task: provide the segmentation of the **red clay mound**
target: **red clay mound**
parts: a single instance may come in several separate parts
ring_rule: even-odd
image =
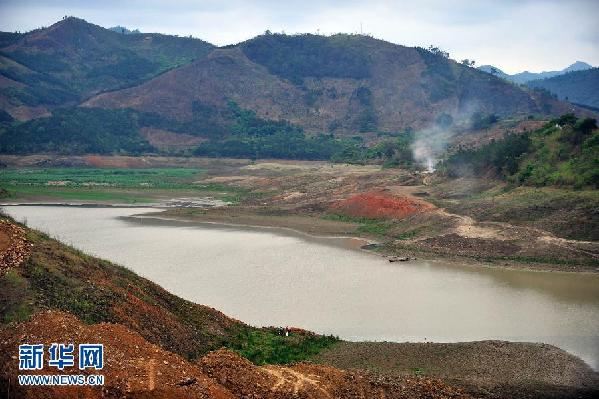
[[[397,197],[381,192],[369,192],[355,195],[346,199],[337,202],[330,206],[330,210],[334,212],[356,217],[379,218],[390,218],[401,219],[416,213],[425,212],[435,208],[432,204],[414,198],[404,197]]]
[[[243,358],[231,351],[226,349],[221,349],[210,353],[199,360],[198,364],[203,372],[216,381],[231,392],[237,397],[244,398],[272,398],[277,397],[272,389],[276,384],[278,380],[275,376],[271,375],[249,361]]]

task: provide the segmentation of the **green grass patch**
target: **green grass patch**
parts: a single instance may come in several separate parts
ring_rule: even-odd
[[[305,360],[315,355],[324,349],[339,341],[337,337],[306,334],[292,334],[287,337],[280,333],[281,330],[274,328],[252,329],[245,328],[240,330],[236,337],[230,342],[226,346],[235,351],[242,356],[259,365],[266,364],[287,364]]]
[[[390,220],[362,217],[357,217],[341,214],[325,214],[320,218],[327,220],[337,221],[349,223],[358,224],[357,233],[373,236],[384,237],[389,235],[389,231],[394,227],[394,222]]]
[[[137,188],[142,187],[172,189],[189,188],[194,186],[193,182],[201,177],[202,171],[197,169],[161,168],[155,169],[95,168],[46,168],[42,169],[11,169],[2,171],[0,175],[0,184],[26,185],[35,186],[62,185],[70,187],[92,187],[97,186],[125,188]]]
[[[0,291],[2,294],[0,297],[0,313],[2,316],[2,323],[19,322],[25,321],[29,317],[32,312],[31,298],[32,296],[28,281],[17,273],[16,271],[11,269],[0,277]]]
[[[400,240],[407,240],[411,239],[415,237],[419,234],[418,230],[410,230],[412,231],[408,231],[395,235],[394,238]]]
[[[210,196],[234,203],[241,201],[250,194],[249,190],[243,188],[211,183],[207,184],[195,183],[204,175],[201,169],[177,168],[128,169],[122,168],[44,168],[42,169],[13,169],[3,170],[0,174],[0,186],[3,190],[3,197],[15,199],[22,198],[56,198],[68,200],[109,201],[133,204],[138,203],[150,203],[156,196],[165,197],[205,195]]]
[[[421,367],[415,367],[410,370],[412,371],[414,375],[419,376],[420,376],[424,375],[426,371],[425,368]]]
[[[144,195],[144,192],[139,192],[131,191],[90,188],[71,189],[67,188],[24,186],[12,185],[8,185],[3,187],[8,193],[3,197],[8,199],[31,198],[53,198],[67,200],[75,200],[105,202],[116,202],[129,204],[142,203],[148,203],[152,202],[151,198]]]
[[[393,226],[393,221],[382,221],[378,220],[380,221],[366,223],[360,226],[357,230],[358,233],[363,233],[369,235],[383,237],[388,235],[390,230]]]

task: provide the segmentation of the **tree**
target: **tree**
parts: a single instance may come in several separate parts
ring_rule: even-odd
[[[468,67],[474,67],[475,63],[475,60],[464,59],[460,61],[461,64]]]
[[[490,114],[486,115],[479,111],[477,111],[471,116],[470,120],[471,124],[471,128],[475,130],[479,130],[486,129],[498,121],[498,117],[494,114]]]
[[[569,126],[573,126],[576,124],[577,120],[576,116],[572,113],[568,113],[570,114],[565,114],[556,119],[556,124],[560,126],[561,127]]]
[[[449,53],[443,50],[438,47],[430,45],[428,48],[428,51],[436,55],[438,55],[445,58],[449,58]]]
[[[590,134],[590,133],[598,128],[596,119],[590,118],[586,118],[577,122],[575,126],[575,129],[579,131],[585,136]]]

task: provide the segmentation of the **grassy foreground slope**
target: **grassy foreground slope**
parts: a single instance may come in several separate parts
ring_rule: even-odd
[[[599,131],[596,120],[591,118],[577,118],[572,114],[567,114],[549,122],[541,129],[520,134],[512,134],[478,148],[470,149],[460,149],[441,164],[440,170],[451,177],[482,175],[501,178],[515,185],[542,186],[560,186],[579,188],[586,187],[599,188]]]

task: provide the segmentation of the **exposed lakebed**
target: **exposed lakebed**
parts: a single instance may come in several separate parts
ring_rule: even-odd
[[[150,217],[131,217],[157,209],[134,208],[40,206],[11,206],[3,208],[13,217],[91,254],[121,264],[186,299],[216,308],[231,316],[253,325],[297,326],[350,340],[451,342],[490,339],[551,343],[581,357],[595,369],[599,369],[599,275],[503,269],[419,261],[391,263],[378,256],[351,248],[356,246],[350,239],[312,237],[278,229],[262,229],[168,221]]]

